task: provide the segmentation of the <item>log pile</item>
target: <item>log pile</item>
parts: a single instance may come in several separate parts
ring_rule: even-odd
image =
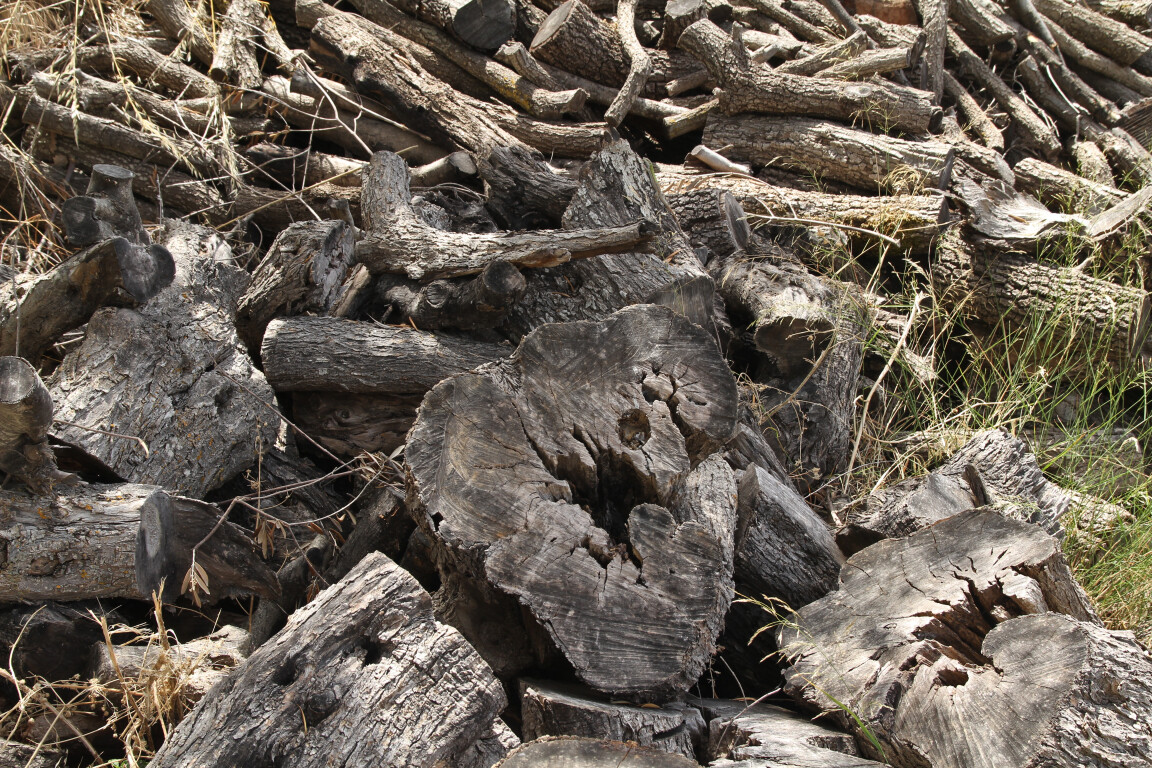
[[[1150,349],[1152,262],[1124,286],[1107,267],[1152,208],[1152,14],[1147,3],[965,0],[382,0],[197,3],[147,0],[129,25],[83,15],[70,21],[86,35],[6,49],[0,199],[6,215],[0,305],[0,643],[12,662],[0,672],[0,765],[100,764],[127,757],[157,766],[860,766],[925,766],[1132,765],[1152,759],[1152,656],[1128,633],[1106,630],[1061,553],[1064,516],[1092,502],[1047,480],[1026,444],[999,430],[978,435],[933,471],[876,489],[835,514],[836,484],[857,465],[863,415],[888,372],[930,384],[940,368],[925,327],[896,307],[911,286],[994,340],[1043,318],[1057,346],[1129,367]],[[128,684],[209,659],[160,713],[156,690]],[[116,644],[117,627],[149,621],[162,647]],[[60,699],[72,675],[93,679],[83,698]],[[97,712],[93,689],[121,715]]]

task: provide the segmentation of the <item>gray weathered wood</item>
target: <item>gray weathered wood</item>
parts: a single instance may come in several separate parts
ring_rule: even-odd
[[[12,478],[23,483],[38,495],[50,495],[56,484],[70,482],[73,478],[57,468],[55,457],[47,441],[53,422],[53,404],[50,394],[34,368],[23,358],[7,356],[0,358],[0,469]]]
[[[451,328],[469,330],[496,327],[502,323],[508,311],[523,295],[526,289],[526,279],[515,266],[506,261],[495,261],[488,264],[480,274],[473,277],[453,280],[438,280],[423,286],[404,279],[389,280],[385,278],[378,281],[377,292],[400,313],[400,323],[406,319],[418,328],[429,330]]]
[[[450,763],[486,733],[507,701],[499,682],[458,632],[434,620],[431,600],[414,579],[381,554],[373,554],[291,617],[286,628],[259,649],[200,702],[199,706],[172,731],[151,764],[157,768],[228,765],[273,765],[312,766],[373,764],[416,767]]]
[[[718,349],[705,332],[661,306],[628,307],[603,321],[548,325],[528,335],[510,361],[443,381],[426,397],[408,442],[409,506],[441,549],[441,569],[472,577],[500,594],[516,596],[590,687],[628,699],[668,700],[686,689],[702,671],[731,598],[732,531],[735,525],[735,480],[719,451],[736,428],[736,387]]]
[[[599,740],[577,737],[544,737],[517,747],[493,768],[693,768],[699,764],[685,757],[621,742]]]

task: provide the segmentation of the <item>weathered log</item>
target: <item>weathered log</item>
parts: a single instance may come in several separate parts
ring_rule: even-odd
[[[786,221],[795,220],[799,213],[802,218],[876,231],[899,239],[902,248],[913,253],[926,253],[932,242],[940,233],[947,218],[948,207],[943,195],[907,195],[887,197],[873,197],[809,192],[771,185],[754,177],[743,177],[661,172],[656,177],[665,194],[676,195],[699,189],[721,189],[731,192],[749,216],[767,216],[769,221],[776,218]]]
[[[811,706],[831,705],[830,696],[861,718],[852,730],[867,728],[891,763],[949,766],[1075,765],[1088,752],[1101,764],[1118,766],[1152,756],[1152,724],[1138,714],[1152,704],[1152,659],[1128,634],[1103,630],[1068,570],[1056,542],[1034,526],[1006,519],[989,510],[976,510],[953,517],[905,539],[882,542],[852,557],[843,571],[841,590],[797,612],[797,626],[781,631],[782,645],[794,665],[788,672],[788,689]],[[1103,680],[1112,680],[1107,697],[1090,693]],[[1020,723],[1029,723],[1030,738],[1019,739]],[[832,717],[845,725],[849,719],[837,708]],[[859,744],[874,753],[866,739]]]
[[[1109,187],[1115,187],[1115,181],[1112,175],[1112,171],[1105,154],[1098,144],[1092,141],[1073,138],[1067,142],[1068,152],[1079,175],[1089,181]]]
[[[345,212],[356,222],[360,216],[360,188],[325,184],[298,192],[288,192],[242,184],[237,186],[231,212],[234,218],[250,216],[253,223],[270,233],[279,233],[295,223],[323,219],[342,219]]]
[[[85,195],[73,197],[63,203],[61,212],[66,235],[71,245],[78,247],[90,246],[117,236],[137,245],[147,245],[151,242],[143,227],[141,219],[133,197],[133,172],[120,166],[99,164],[92,167],[88,188]]]
[[[1003,12],[998,5],[982,0],[953,0],[948,9],[950,18],[959,24],[967,38],[977,45],[991,48],[1002,54],[1010,54],[1014,46],[1013,40],[1015,33],[1009,24],[1000,16]]]
[[[1087,0],[1086,4],[1092,9],[1111,17],[1122,21],[1138,29],[1145,28],[1152,26],[1152,4],[1144,0]]]
[[[365,163],[356,160],[307,149],[302,150],[268,142],[261,142],[244,150],[244,156],[256,166],[255,175],[267,177],[289,189],[297,189],[314,184],[330,183],[342,186],[358,186],[362,183],[361,172]]]
[[[268,765],[288,759],[296,766],[320,766],[336,760],[349,764],[376,762],[389,765],[432,766],[443,760],[448,764],[488,731],[506,701],[501,685],[458,633],[434,620],[430,598],[410,576],[381,554],[373,554],[290,618],[287,627],[259,649],[200,702],[199,706],[172,731],[151,764],[159,768],[195,765],[243,764]]]
[[[261,356],[268,381],[277,391],[333,391],[368,394],[423,394],[445,378],[508,356],[512,351],[510,347],[400,327],[337,318],[303,317],[273,319],[268,325],[261,348]]]
[[[1101,353],[1114,363],[1123,364],[1137,354],[1150,327],[1150,298],[1143,290],[1119,286],[1072,269],[1048,266],[1019,253],[982,253],[962,242],[958,237],[950,235],[942,239],[932,274],[942,299],[950,305],[962,306],[965,313],[993,326],[1004,322],[1010,329],[1043,317],[1053,345]]]
[[[506,261],[491,262],[477,277],[458,280],[441,280],[422,286],[406,281],[379,281],[378,289],[383,299],[416,327],[425,330],[448,329],[473,330],[496,327],[502,323],[508,311],[523,295],[526,289],[526,280],[516,267]]]
[[[689,25],[707,16],[711,6],[717,5],[707,0],[669,0],[664,7],[661,34],[658,43],[658,47],[669,50],[675,48],[680,35]]]
[[[8,740],[0,738],[0,768],[57,768],[66,765],[66,755],[59,751]]]
[[[825,29],[819,27],[789,10],[780,0],[751,0],[751,7],[785,29],[798,39],[813,43],[828,43],[834,40],[835,36]]]
[[[172,254],[176,275],[170,284],[137,310],[105,308],[96,312],[88,322],[84,341],[67,355],[48,383],[62,424],[56,434],[100,459],[126,480],[159,484],[197,497],[222,484],[252,464],[259,453],[274,442],[278,420],[272,405],[273,393],[240,344],[233,322],[236,303],[248,283],[248,274],[229,263],[230,250],[216,234],[192,224],[170,220],[156,240]],[[173,361],[173,350],[179,350],[178,364]],[[85,426],[116,433],[92,432]]]
[[[520,686],[524,741],[530,741],[546,736],[576,736],[632,743],[696,760],[695,743],[703,736],[704,723],[696,709],[675,702],[663,708],[646,708],[628,704],[610,702],[584,686],[527,679],[521,679]]]
[[[408,442],[409,506],[442,551],[443,568],[474,576],[497,593],[516,596],[590,687],[628,699],[666,700],[685,690],[702,671],[731,598],[731,538],[735,523],[735,480],[718,450],[729,440],[736,427],[736,387],[714,343],[703,330],[659,306],[625,308],[603,321],[544,326],[526,337],[510,361],[442,382],[425,399]]]
[[[520,745],[492,768],[619,768],[694,768],[699,765],[695,760],[629,743],[574,737],[560,737],[548,736]]]
[[[232,0],[219,22],[219,28],[209,65],[209,74],[217,79],[241,88],[250,89],[258,87],[264,78],[261,72],[260,53],[257,43],[261,36],[258,31],[263,27],[265,17],[261,5],[255,0]]]
[[[1063,536],[1061,521],[1071,502],[1067,493],[1044,477],[1034,456],[1023,441],[999,430],[977,434],[937,470],[927,475],[902,481],[868,496],[863,506],[850,511],[844,525],[835,535],[842,550],[850,554],[883,539],[902,537],[966,510],[993,504],[1001,514],[1036,524],[1058,539]]]
[[[755,166],[774,164],[870,190],[879,189],[897,194],[947,188],[955,151],[944,143],[932,141],[913,142],[850,128],[836,123],[805,118],[760,117],[711,115],[704,133],[704,141],[713,146],[728,146],[727,154],[734,159],[749,161]]]
[[[906,47],[884,48],[867,51],[849,60],[837,63],[820,72],[821,77],[836,79],[867,79],[875,75],[896,72],[910,66],[911,58],[911,49]]]
[[[635,101],[643,91],[652,70],[651,57],[638,39],[636,32],[636,12],[637,0],[619,0],[616,17],[616,26],[622,48],[629,63],[628,74],[617,95],[605,112],[605,122],[612,126],[619,126],[628,115]]]
[[[842,40],[819,47],[813,50],[806,56],[787,62],[775,68],[774,72],[781,73],[804,75],[815,75],[835,64],[854,57],[867,50],[867,35],[861,31]]]
[[[211,65],[215,48],[209,28],[213,21],[208,19],[202,2],[191,5],[180,0],[148,0],[147,11],[156,21],[168,37],[187,46],[188,51],[202,64]]]
[[[1124,199],[1127,195],[1111,185],[1106,186],[1033,158],[1024,158],[1014,168],[1017,190],[1033,195],[1048,206],[1089,215],[1099,214]]]
[[[1152,79],[1135,71],[1131,68],[1122,66],[1107,56],[1097,53],[1089,48],[1058,25],[1049,25],[1049,29],[1059,45],[1060,52],[1083,67],[1113,80],[1119,84],[1132,89],[1142,96],[1152,96]]]
[[[354,242],[353,229],[347,223],[336,221],[299,222],[280,232],[253,273],[252,280],[237,306],[237,326],[240,337],[252,349],[258,349],[268,323],[274,316],[307,313],[326,314],[337,301],[352,261]]]
[[[652,228],[642,221],[624,226],[539,232],[481,234],[477,235],[442,231],[429,226],[412,207],[407,166],[396,154],[380,153],[375,155],[365,176],[366,186],[361,202],[367,232],[356,242],[355,257],[374,273],[402,273],[415,280],[478,274],[491,262],[500,261],[527,267],[555,266],[574,258],[584,258],[629,250],[647,242]]]
[[[0,652],[9,660],[8,669],[19,678],[39,677],[48,681],[58,681],[85,674],[88,657],[95,645],[104,642],[100,622],[102,618],[110,626],[125,621],[125,617],[112,607],[95,601],[81,601],[65,603],[50,602],[10,606],[0,610]]]
[[[142,246],[132,244],[120,236],[84,250],[43,275],[15,278],[14,298],[0,303],[0,350],[5,354],[20,354],[27,359],[35,361],[65,332],[83,325],[100,307],[108,304],[131,306],[144,304],[172,282],[175,271],[172,255],[161,245]]]
[[[714,259],[726,259],[748,248],[751,233],[744,212],[735,198],[728,191],[712,189],[701,189],[680,194],[668,195],[667,199],[678,221],[703,264],[707,265]]]
[[[389,454],[404,443],[406,436],[414,421],[421,397],[417,395],[400,396],[393,394],[383,395],[305,391],[293,393],[292,404],[293,420],[300,428],[326,448],[340,455],[352,457],[364,451]]]
[[[705,758],[710,766],[742,766],[746,768],[773,765],[804,767],[817,766],[824,768],[878,768],[879,764],[860,757],[853,737],[778,706],[763,703],[750,706],[746,701],[690,698],[689,702],[698,708],[708,722],[708,743]]]
[[[259,647],[283,627],[288,617],[298,608],[306,602],[309,588],[320,579],[320,574],[326,569],[333,554],[333,541],[328,533],[319,533],[306,543],[298,555],[287,562],[277,571],[276,578],[279,588],[276,600],[262,599],[250,619],[251,647]]]
[[[968,92],[951,73],[944,71],[943,76],[944,93],[955,101],[959,111],[966,121],[966,127],[978,136],[985,146],[996,151],[1003,151],[1005,145],[1003,135],[976,100]]]
[[[831,118],[845,122],[859,121],[882,130],[901,130],[918,135],[933,132],[938,128],[942,113],[925,92],[888,83],[854,83],[847,85],[838,81],[775,73],[767,68],[751,66],[743,50],[713,22],[701,20],[690,26],[681,36],[679,45],[704,63],[720,85],[719,106],[727,115],[749,112]]]
[[[342,578],[363,559],[373,552],[382,552],[396,562],[400,562],[407,549],[407,544],[416,526],[415,521],[404,511],[402,490],[380,482],[370,488],[354,507],[357,519],[355,526],[347,537],[330,565],[322,573],[322,578],[330,584]]]
[[[577,182],[557,174],[542,166],[522,148],[500,147],[478,161],[478,170],[486,185],[488,197],[487,206],[501,224],[510,229],[528,229],[559,225],[577,187]]]
[[[81,46],[65,51],[51,49],[20,57],[19,64],[28,73],[47,69],[62,56],[75,60],[77,67],[107,75],[116,76],[123,72],[134,74],[143,82],[152,82],[164,87],[180,97],[191,98],[215,97],[219,95],[219,86],[207,76],[188,65],[169,57],[137,40],[123,40],[109,44]]]
[[[1124,66],[1130,66],[1152,51],[1152,40],[1133,30],[1126,25],[1083,6],[1059,0],[1035,0],[1036,8],[1047,17],[1066,30],[1069,34]]]
[[[48,444],[48,437],[53,421],[53,404],[50,394],[34,368],[24,358],[5,356],[0,358],[0,469],[10,477],[22,482],[38,495],[49,495],[56,484],[68,482],[74,478],[57,468],[55,458]]]
[[[516,21],[515,4],[509,0],[436,0],[419,2],[415,0],[401,0],[395,5],[405,12],[447,31],[476,49],[488,51],[494,50],[513,36]]]

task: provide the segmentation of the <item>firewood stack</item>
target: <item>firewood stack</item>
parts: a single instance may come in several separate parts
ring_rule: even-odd
[[[850,470],[868,338],[906,375],[929,383],[937,366],[915,325],[859,266],[913,261],[937,300],[1004,334],[1043,315],[1056,334],[1126,367],[1148,349],[1151,282],[1123,287],[1086,269],[1120,249],[1152,204],[1152,4],[1106,0],[856,0],[379,0],[198,3],[147,0],[132,34],[75,18],[83,43],[10,50],[0,94],[9,144],[0,145],[0,202],[16,225],[3,248],[59,256],[47,268],[4,274],[0,328],[0,602],[46,604],[0,608],[0,643],[12,656],[0,697],[20,704],[0,766],[120,758],[134,719],[35,708],[31,681],[90,675],[137,717],[122,667],[153,675],[166,659],[221,658],[180,710],[133,744],[152,766],[839,765],[971,766],[1130,765],[1152,758],[1152,656],[1126,633],[1106,631],[1059,551],[1070,496],[1044,478],[1025,444],[998,432],[978,435],[938,471],[875,491],[842,520],[830,516],[830,480]],[[97,624],[146,620],[153,595],[180,629],[162,652],[116,649]],[[788,606],[777,626],[737,594]],[[215,622],[238,625],[218,652],[206,636]],[[1053,264],[1055,247],[1080,254],[1078,267]]]

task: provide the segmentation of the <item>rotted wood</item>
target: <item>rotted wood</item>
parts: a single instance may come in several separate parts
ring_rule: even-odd
[[[252,349],[258,348],[268,322],[277,316],[309,313],[326,314],[336,303],[352,263],[354,240],[353,228],[343,221],[298,222],[280,232],[263,258],[253,271],[251,282],[237,304],[237,326],[240,337]]]
[[[881,189],[895,194],[947,188],[955,151],[945,143],[933,141],[910,141],[854,129],[832,122],[798,118],[710,115],[704,134],[704,142],[713,146],[728,146],[727,155],[736,160],[750,161],[755,167],[773,164],[869,190]]]
[[[273,319],[267,327],[261,349],[261,356],[268,381],[276,391],[333,391],[367,394],[423,394],[444,378],[508,356],[513,350],[505,345],[478,342],[463,338],[417,330],[407,326],[391,326],[338,318],[300,316]]]
[[[541,165],[524,148],[510,147],[497,147],[486,157],[478,160],[478,172],[485,183],[488,199],[487,205],[500,224],[509,229],[528,229],[559,225],[577,187],[577,181],[562,176]]]
[[[902,249],[914,253],[926,253],[932,242],[941,232],[947,220],[948,206],[943,195],[906,195],[873,197],[857,195],[840,195],[797,190],[773,185],[752,177],[743,177],[660,172],[656,177],[665,194],[674,195],[702,189],[720,189],[731,192],[749,216],[765,216],[783,219],[805,218],[880,232],[898,239]]]
[[[121,237],[114,237],[86,249],[44,274],[15,278],[5,300],[0,301],[0,350],[5,354],[17,354],[35,362],[66,331],[82,326],[101,306],[142,306],[172,282],[175,272],[172,254],[162,245],[136,245]]]
[[[422,286],[406,280],[378,281],[377,289],[391,306],[418,328],[426,330],[445,329],[475,330],[496,327],[502,323],[508,311],[523,295],[526,289],[526,280],[517,268],[508,262],[497,261],[491,263],[477,276],[465,279],[435,281]]]
[[[883,539],[902,537],[964,511],[994,503],[1001,514],[1036,524],[1053,536],[1063,537],[1061,519],[1071,504],[1070,495],[1044,477],[1034,456],[1023,441],[1000,431],[988,431],[975,436],[937,470],[927,475],[901,481],[868,496],[862,506],[850,510],[844,524],[835,535],[842,550],[850,554]]]
[[[34,368],[22,357],[0,356],[0,469],[11,478],[23,483],[37,495],[50,495],[57,484],[66,484],[75,480],[72,476],[58,469],[54,455],[47,441],[53,424],[53,405],[50,393]]]
[[[735,526],[735,479],[720,450],[736,430],[736,385],[709,334],[662,306],[627,307],[603,321],[548,325],[528,334],[510,361],[443,381],[426,397],[408,442],[409,508],[436,543],[442,570],[477,579],[490,591],[517,598],[589,686],[620,698],[656,702],[674,698],[696,679],[712,649],[731,596],[732,533]]]
[[[426,224],[412,206],[407,166],[398,155],[378,152],[373,158],[365,177],[365,190],[361,201],[366,231],[356,243],[355,257],[375,274],[400,273],[417,280],[477,274],[494,261],[502,261],[519,266],[532,267],[554,266],[575,259],[632,250],[651,240],[652,227],[643,220],[612,227],[513,233],[469,234],[440,231]]]
[[[75,426],[61,425],[56,434],[97,457],[127,481],[152,483],[200,497],[253,464],[259,452],[274,442],[278,421],[273,404],[273,391],[245,353],[234,326],[235,308],[249,281],[247,273],[230,263],[231,251],[217,234],[193,224],[169,220],[156,239],[172,255],[176,274],[170,284],[137,309],[103,308],[90,318],[83,342],[68,353],[48,383],[57,409],[56,417]],[[88,431],[87,426],[117,434]]]
[[[776,74],[768,68],[752,66],[743,51],[719,27],[707,20],[701,20],[690,26],[681,36],[679,45],[703,62],[720,85],[719,108],[728,115],[746,112],[830,118],[848,123],[856,121],[884,130],[902,130],[915,135],[928,134],[938,128],[942,113],[925,92],[889,83],[845,83],[795,75]]]
[[[1149,329],[1151,299],[1143,290],[1125,287],[1087,275],[1074,269],[1055,267],[1040,263],[1022,254],[1010,252],[982,252],[950,235],[942,240],[932,274],[944,301],[953,304],[963,300],[964,312],[993,326],[1005,322],[1009,328],[1042,316],[1051,329],[1052,343],[1079,345],[1098,349],[1102,344],[1107,360],[1122,365],[1137,354]]]
[[[1099,214],[1124,199],[1127,195],[1113,186],[1100,184],[1078,175],[1033,158],[1024,158],[1014,167],[1017,189],[1035,196],[1046,205],[1091,215]]]
[[[296,766],[322,766],[335,759],[351,764],[380,761],[388,765],[433,766],[443,761],[449,764],[489,731],[506,701],[501,685],[458,632],[435,621],[430,598],[413,578],[381,554],[372,554],[301,610],[295,612],[284,629],[257,650],[223,682],[212,689],[195,710],[172,731],[151,764],[159,768],[190,765],[231,764],[267,765],[288,759]],[[358,737],[348,738],[348,728],[353,728]]]
[[[627,743],[578,737],[548,736],[518,746],[492,768],[591,768],[693,768],[699,765],[695,760],[645,747]]]
[[[883,748],[887,762],[965,767],[1075,764],[1083,750],[1118,757],[1106,761],[1119,766],[1130,756],[1142,761],[1152,754],[1152,724],[1137,714],[1152,703],[1152,659],[1127,633],[1104,631],[1072,577],[1055,540],[1034,526],[1001,517],[994,511],[976,510],[957,515],[906,538],[882,542],[855,555],[843,569],[841,590],[798,611],[796,627],[781,631],[781,644],[791,662],[786,689],[813,708],[837,699],[850,711],[866,713],[851,727],[859,733],[865,727]],[[1087,691],[1102,678],[1116,681],[1106,698]],[[1032,737],[1021,741],[1016,730],[1021,722],[1030,722]],[[1106,745],[1124,743],[1123,758]],[[848,718],[835,713],[833,719],[848,727]],[[860,747],[873,752],[865,738]]]
[[[574,261],[555,268],[531,271],[525,275],[529,286],[523,299],[510,310],[504,332],[513,340],[546,323],[602,318],[627,305],[642,303],[666,304],[703,327],[712,327],[715,303],[712,282],[697,259],[657,185],[649,164],[635,153],[626,141],[614,138],[580,169],[579,185],[563,218],[564,229],[592,227],[615,227],[639,219],[655,224],[657,228],[650,246],[641,251],[604,255],[595,259]]]
[[[530,741],[546,736],[575,736],[631,743],[696,760],[695,743],[701,739],[704,724],[698,710],[680,703],[672,703],[662,708],[646,708],[624,703],[610,702],[584,686],[531,679],[521,679],[520,686],[524,741]]]

